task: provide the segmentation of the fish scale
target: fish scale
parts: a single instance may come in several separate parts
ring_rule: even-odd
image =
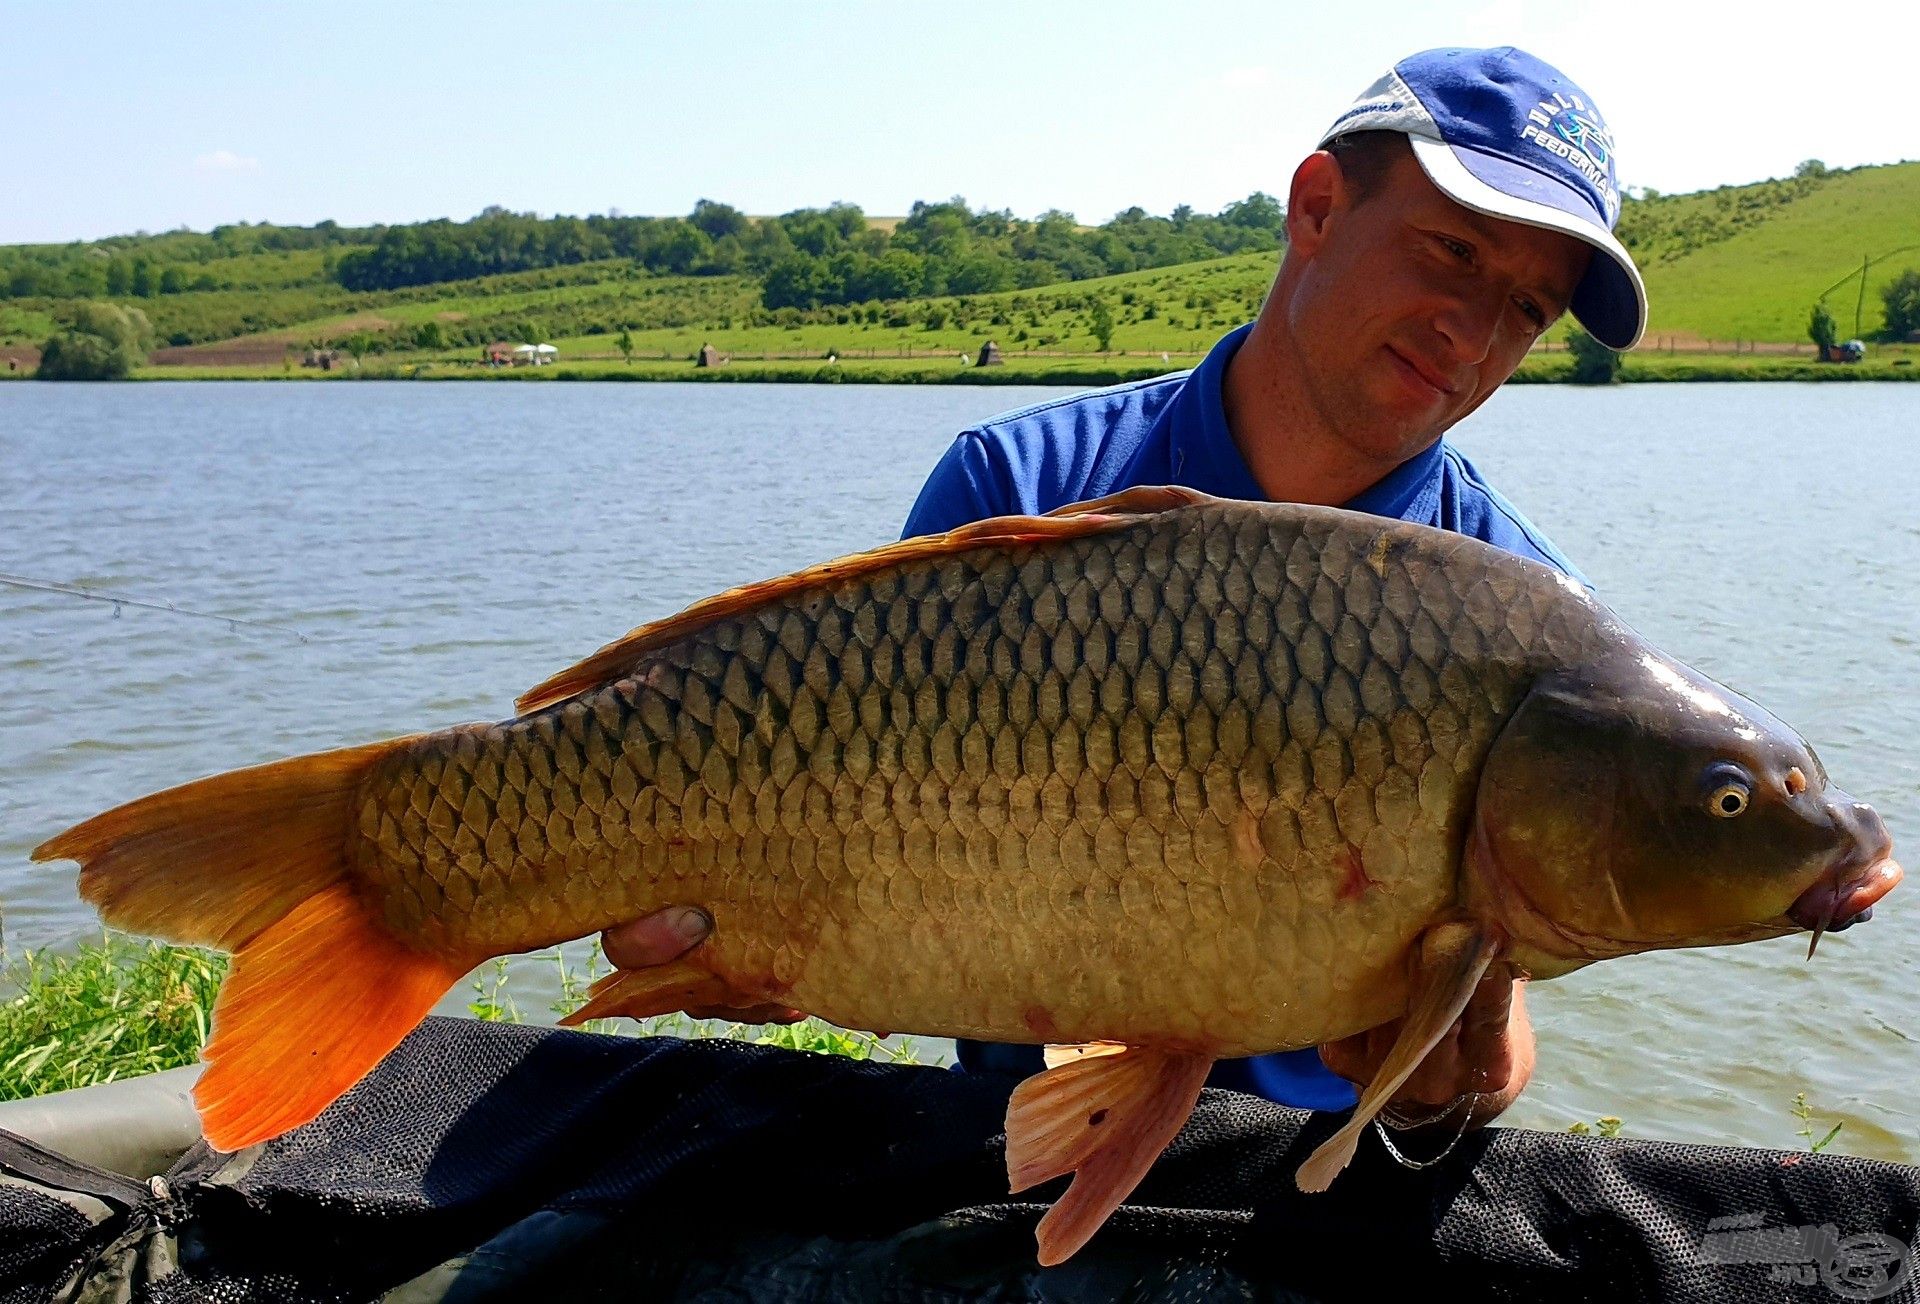
[[[1042,547],[961,550],[786,596],[656,648],[617,680],[514,721],[430,735],[385,757],[362,782],[355,862],[362,889],[393,933],[448,951],[533,949],[679,902],[703,905],[716,920],[707,960],[746,996],[780,1000],[842,1023],[1011,1040],[1159,1040],[1230,1054],[1321,1042],[1389,1018],[1407,997],[1398,957],[1456,895],[1459,848],[1479,760],[1534,672],[1593,636],[1585,603],[1554,580],[1483,549],[1461,556],[1451,537],[1347,513],[1217,504]]]
[[[1552,978],[1613,955],[1843,929],[1861,921],[1903,877],[1878,814],[1833,785],[1805,741],[1762,708],[1652,648],[1563,575],[1466,537],[1334,509],[1234,503],[1158,486],[1039,516],[995,518],[731,590],[627,635],[522,695],[519,718],[317,753],[195,781],[106,811],[35,848],[35,858],[79,860],[81,892],[111,924],[233,950],[194,1095],[210,1144],[231,1151],[297,1128],[351,1088],[476,962],[688,903],[712,913],[712,935],[678,955],[606,976],[566,1020],[782,1005],[862,1028],[1053,1043],[1048,1070],[1020,1083],[1007,1106],[1009,1190],[1075,1175],[1037,1230],[1042,1264],[1068,1257],[1130,1192],[1190,1109],[1214,1060],[1393,1031],[1350,1117],[1298,1168],[1299,1189],[1323,1191],[1475,999],[1510,976]]]

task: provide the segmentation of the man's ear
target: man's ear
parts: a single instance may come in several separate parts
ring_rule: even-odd
[[[1289,248],[1310,255],[1324,242],[1330,217],[1346,207],[1347,183],[1338,161],[1328,151],[1320,150],[1307,156],[1296,169],[1291,182],[1286,213]]]

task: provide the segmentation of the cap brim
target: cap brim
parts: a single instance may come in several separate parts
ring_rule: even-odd
[[[1619,352],[1639,344],[1647,324],[1647,299],[1643,281],[1630,255],[1607,228],[1597,221],[1591,203],[1574,189],[1538,171],[1496,155],[1410,134],[1408,139],[1425,173],[1438,189],[1467,208],[1494,217],[1567,234],[1589,245],[1604,257],[1593,258],[1572,296],[1569,309],[1597,341]]]

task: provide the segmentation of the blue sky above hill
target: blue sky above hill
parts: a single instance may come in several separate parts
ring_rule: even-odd
[[[243,220],[362,223],[470,216],[488,204],[546,213],[684,214],[703,195],[761,214],[847,199],[878,215],[952,195],[1028,217],[1057,206],[1094,223],[1135,202],[1161,214],[1184,201],[1209,212],[1258,188],[1284,197],[1291,170],[1329,120],[1395,59],[1431,45],[1514,43],[1558,65],[1593,95],[1613,125],[1624,183],[1675,192],[1786,174],[1807,156],[1841,167],[1920,154],[1909,98],[1920,9],[1909,2],[1763,12],[1688,4],[1549,5],[1508,0],[1448,7],[1393,0],[1368,5],[1056,3],[541,3],[85,4],[0,0],[0,80],[14,112],[0,159],[0,242],[52,241]]]

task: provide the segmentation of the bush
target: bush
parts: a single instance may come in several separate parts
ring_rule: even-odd
[[[1595,385],[1617,383],[1621,380],[1622,362],[1618,353],[1602,344],[1585,331],[1577,327],[1569,333],[1568,346],[1574,361],[1570,379],[1575,384]]]
[[[84,301],[74,306],[72,324],[45,341],[36,377],[47,380],[94,380],[125,379],[136,366],[144,365],[153,333],[146,317],[140,310],[102,302]]]
[[[1882,289],[1885,312],[1884,336],[1890,340],[1900,340],[1920,329],[1920,271],[1909,267]]]
[[[1090,329],[1096,340],[1100,352],[1104,353],[1110,350],[1114,328],[1114,321],[1111,310],[1104,299],[1095,299],[1090,318]]]
[[[1809,325],[1809,338],[1820,348],[1820,356],[1824,360],[1837,340],[1837,327],[1833,317],[1823,304],[1816,304],[1812,310]]]

